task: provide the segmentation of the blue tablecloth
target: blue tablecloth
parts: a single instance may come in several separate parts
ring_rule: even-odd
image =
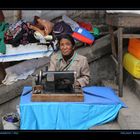
[[[31,93],[28,94],[24,96],[21,96],[20,103],[20,113],[21,117],[20,128],[22,130],[85,130],[97,125],[100,125],[108,122],[111,121],[117,117],[119,111],[122,107],[126,107],[126,105],[117,97],[112,89],[107,87],[98,87],[95,86],[91,87],[87,87],[83,88],[84,96],[84,102],[32,102],[31,99]],[[24,86],[23,93],[31,89],[31,87],[30,86],[26,86],[25,88]]]

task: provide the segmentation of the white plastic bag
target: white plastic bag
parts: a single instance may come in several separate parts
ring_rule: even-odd
[[[2,119],[3,129],[6,130],[18,130],[20,126],[20,120],[18,114],[14,113],[9,113],[7,114],[2,117]]]
[[[79,27],[78,23],[77,23],[67,16],[65,15],[63,15],[62,18],[63,21],[69,25],[70,25],[70,26],[74,32],[75,28]]]

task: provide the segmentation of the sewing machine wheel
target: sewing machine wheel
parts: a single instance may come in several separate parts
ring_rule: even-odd
[[[44,71],[40,70],[39,77],[39,83],[41,83],[43,74],[43,72]]]

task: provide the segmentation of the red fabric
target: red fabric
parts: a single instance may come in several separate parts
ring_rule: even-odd
[[[92,24],[90,23],[82,22],[78,22],[79,26],[86,29],[86,30],[90,31],[94,30],[92,28]]]
[[[82,42],[89,44],[92,44],[93,42],[93,40],[91,40],[88,38],[87,38],[84,36],[78,33],[74,32],[73,31],[72,37],[73,37],[81,41]]]

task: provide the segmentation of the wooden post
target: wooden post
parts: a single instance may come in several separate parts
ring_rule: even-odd
[[[118,32],[118,59],[119,63],[118,67],[119,71],[119,96],[122,97],[123,95],[123,66],[122,62],[123,52],[123,38],[122,34],[123,28],[121,27],[119,27]]]
[[[115,39],[114,35],[113,28],[110,24],[109,26],[109,30],[111,41],[111,43],[112,53],[115,58],[117,57],[116,48],[115,43]]]

